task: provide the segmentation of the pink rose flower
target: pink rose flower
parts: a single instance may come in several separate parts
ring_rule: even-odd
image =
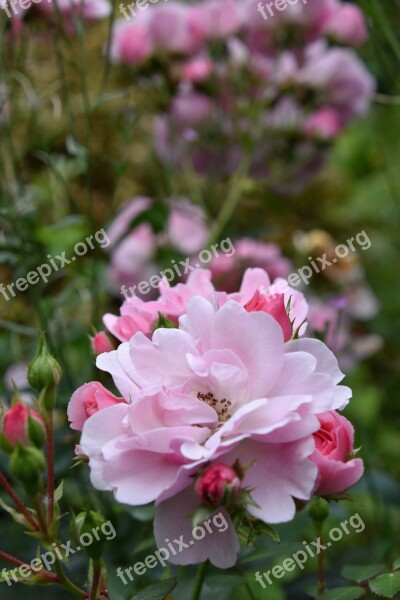
[[[18,402],[4,413],[2,432],[10,446],[14,448],[19,444],[26,445],[30,444],[28,433],[28,420],[30,416],[33,419],[43,427],[43,434],[44,432],[44,422],[41,416],[34,410],[29,408],[20,402]]]
[[[314,434],[315,450],[310,459],[318,466],[318,474],[314,494],[323,495],[336,494],[344,491],[360,479],[364,469],[362,459],[353,459],[354,451],[354,428],[346,418],[334,411],[331,411],[317,416],[320,422],[320,429]]]
[[[68,417],[72,429],[81,431],[86,420],[99,411],[111,406],[124,402],[123,398],[119,398],[115,396],[102,386],[102,384],[96,381],[92,381],[83,385],[74,392],[68,406]]]
[[[296,511],[294,499],[309,499],[315,486],[317,468],[308,458],[314,451],[313,433],[319,429],[318,413],[344,408],[350,396],[350,389],[338,385],[343,377],[334,356],[323,343],[312,339],[298,339],[285,343],[282,329],[271,315],[261,312],[247,312],[243,306],[254,294],[253,284],[266,278],[256,271],[250,271],[237,297],[243,302],[212,294],[211,301],[197,295],[187,302],[176,288],[190,293],[184,284],[169,289],[163,302],[185,306],[177,329],[158,328],[150,338],[139,332],[116,350],[97,357],[97,367],[111,374],[125,401],[95,413],[84,423],[81,441],[82,450],[89,457],[92,483],[97,489],[113,490],[117,501],[135,506],[156,501],[155,536],[159,544],[178,529],[185,535],[191,527],[189,516],[200,503],[192,478],[211,462],[248,465],[241,485],[250,490],[258,506],[246,505],[250,514],[268,523],[286,522],[292,519]],[[226,568],[234,564],[239,545],[230,517],[226,515],[228,526],[225,536],[208,536],[207,543],[200,543],[171,558],[176,564],[190,564],[209,559],[218,567]],[[197,273],[196,287],[204,286],[203,292],[212,290],[205,272]]]
[[[208,238],[208,231],[206,223],[206,219],[204,211],[183,198],[177,198],[172,201],[172,208],[168,217],[166,237],[170,244],[184,254],[189,256],[200,251],[206,246]]]
[[[196,483],[195,488],[196,493],[199,497],[202,504],[214,506],[220,506],[226,496],[233,500],[237,496],[241,488],[241,481],[234,469],[226,464],[220,463],[215,463],[211,465],[201,474]]]
[[[293,330],[291,322],[287,313],[283,294],[277,294],[270,296],[266,296],[262,294],[257,289],[253,297],[244,307],[248,312],[261,311],[271,315],[278,323],[281,326],[285,342],[289,341],[293,335]]]
[[[204,81],[213,71],[214,67],[213,63],[209,58],[205,57],[197,57],[184,64],[182,68],[182,79],[188,81],[192,82],[197,83]]]

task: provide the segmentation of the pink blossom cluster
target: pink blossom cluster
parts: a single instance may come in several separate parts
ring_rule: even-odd
[[[107,249],[110,255],[110,259],[107,276],[110,289],[120,298],[121,287],[130,288],[142,281],[148,281],[151,277],[160,273],[163,267],[171,267],[171,252],[186,258],[191,257],[191,264],[197,264],[196,254],[207,248],[209,233],[205,211],[185,198],[172,198],[166,201],[161,210],[165,212],[165,224],[161,230],[157,231],[151,221],[163,216],[158,213],[158,208],[149,197],[136,197],[124,204],[107,231],[110,243]],[[249,238],[242,238],[234,242],[234,251],[229,253],[221,251],[212,257],[207,266],[212,272],[213,281],[219,290],[230,291],[237,289],[247,267],[262,267],[272,279],[287,277],[291,270],[291,262],[283,256],[278,245],[253,240]],[[140,290],[134,293],[141,297]],[[175,279],[179,281],[179,272]],[[152,298],[147,294],[146,299]],[[153,298],[157,295],[154,291]]]
[[[351,121],[367,113],[374,87],[374,80],[351,48],[362,43],[367,37],[366,23],[359,7],[337,0],[317,0],[306,4],[299,2],[265,21],[260,14],[257,0],[207,0],[194,5],[171,2],[150,7],[131,20],[121,19],[115,24],[111,54],[115,62],[134,66],[146,75],[158,72],[163,75],[170,94],[170,102],[166,111],[156,117],[154,127],[156,149],[161,160],[181,166],[190,157],[193,166],[199,173],[230,173],[244,160],[245,149],[250,158],[250,169],[253,176],[267,177],[279,190],[294,190],[303,185],[318,172],[333,141]]]
[[[73,394],[68,409],[71,428],[82,431],[79,451],[88,457],[92,483],[98,490],[112,490],[117,501],[130,505],[156,504],[155,537],[160,545],[167,538],[190,534],[192,525],[190,517],[198,507],[206,505],[223,512],[230,526],[225,532],[197,543],[170,559],[177,564],[190,564],[209,560],[218,567],[227,568],[235,563],[240,544],[230,514],[235,502],[254,517],[270,524],[290,521],[296,513],[296,501],[306,501],[316,494],[328,495],[342,492],[359,479],[363,471],[362,460],[354,458],[352,425],[338,412],[345,408],[351,396],[350,389],[340,384],[343,377],[335,357],[325,344],[315,339],[304,338],[308,307],[303,295],[294,289],[282,294],[274,293],[268,275],[261,269],[248,269],[238,292],[218,292],[211,283],[211,272],[204,270],[193,271],[186,283],[171,287],[161,284],[159,300],[146,303],[138,299],[125,303],[122,317],[105,317],[106,326],[123,342],[114,350],[97,356],[97,368],[110,374],[119,394],[112,394],[96,381],[85,384]],[[169,326],[154,326],[160,315],[172,320]]]

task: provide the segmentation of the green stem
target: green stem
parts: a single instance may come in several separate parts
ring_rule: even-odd
[[[242,183],[243,179],[247,173],[251,162],[250,156],[247,156],[242,162],[236,174],[232,180],[229,194],[226,201],[223,205],[215,224],[211,231],[209,243],[210,245],[217,242],[220,236],[233,215],[240,201],[242,194]]]
[[[101,560],[93,560],[93,575],[91,588],[89,600],[96,600],[97,595],[97,591],[99,586],[101,575]]]
[[[47,462],[48,480],[47,484],[48,488],[48,526],[50,530],[53,523],[54,515],[54,493],[55,485],[54,462],[54,422],[53,413],[51,410],[48,414],[47,433]]]
[[[208,563],[204,562],[199,565],[197,572],[193,590],[192,593],[191,600],[200,600],[200,597],[205,578]]]
[[[78,598],[84,600],[87,598],[87,594],[82,590],[75,585],[72,581],[68,579],[63,570],[60,560],[57,557],[54,565],[55,571],[60,581],[60,585],[61,585],[68,591],[73,595]]]

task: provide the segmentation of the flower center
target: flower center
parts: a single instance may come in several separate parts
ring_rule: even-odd
[[[211,392],[206,393],[198,392],[197,398],[212,407],[218,415],[218,419],[220,423],[225,423],[230,417],[230,406],[232,405],[231,401],[224,398],[220,400],[216,398]]]

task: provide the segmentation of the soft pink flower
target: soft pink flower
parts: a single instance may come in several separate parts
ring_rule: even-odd
[[[202,504],[207,504],[213,506],[219,506],[227,495],[233,500],[238,494],[241,487],[241,482],[237,474],[233,468],[223,463],[214,463],[208,467],[199,477],[195,486],[195,490]]]
[[[290,260],[282,256],[281,250],[278,245],[271,243],[266,243],[246,238],[242,238],[234,242],[234,246],[235,252],[228,254],[220,254],[212,260],[209,266],[216,288],[229,292],[236,290],[240,285],[243,275],[247,268],[253,267],[257,267],[266,271],[272,281],[278,277],[285,278],[290,274],[292,267]]]
[[[318,416],[321,425],[319,431],[314,434],[314,438],[316,447],[311,459],[318,467],[318,476],[315,488],[314,494],[323,495],[336,494],[344,491],[360,479],[364,469],[362,459],[353,459],[354,451],[354,428],[346,418],[334,411],[331,411]]]
[[[189,256],[202,250],[206,245],[208,237],[208,230],[206,224],[204,211],[183,198],[172,199],[171,206],[171,210],[168,218],[167,227],[167,238],[172,247]]]
[[[197,126],[209,120],[213,114],[213,104],[209,97],[204,94],[196,92],[192,92],[185,95],[179,96],[173,100],[171,110],[171,115],[175,123],[176,124],[182,127],[189,127]]]
[[[267,296],[263,294],[258,290],[256,290],[253,297],[244,307],[249,312],[262,311],[272,316],[278,323],[281,326],[285,342],[289,341],[293,335],[293,330],[291,322],[287,313],[283,294],[275,294],[271,296]]]
[[[214,66],[212,61],[206,57],[197,57],[184,64],[182,68],[182,79],[188,81],[196,83],[204,81],[213,71]]]
[[[135,65],[139,65],[148,59],[153,51],[153,44],[149,33],[146,19],[138,18],[134,22],[130,22],[125,19],[117,20],[114,27],[113,32],[111,51],[111,55],[114,61]]]
[[[321,43],[317,43],[309,50],[307,60],[299,75],[300,81],[323,94],[325,98],[325,104],[337,109],[344,125],[356,117],[360,117],[366,113],[370,105],[375,87],[374,79],[352,49],[336,48],[328,49]]]
[[[334,108],[326,107],[316,111],[309,117],[304,126],[304,131],[308,134],[324,139],[329,140],[335,139],[340,133],[342,129],[341,121],[338,113]]]
[[[274,318],[263,312],[247,312],[239,302],[219,296],[223,306],[219,308],[215,296],[209,301],[197,295],[187,302],[167,296],[166,301],[185,304],[185,311],[179,320],[179,329],[157,329],[151,339],[139,332],[115,351],[101,355],[97,360],[98,367],[110,373],[127,402],[106,408],[90,417],[84,425],[81,446],[90,461],[92,483],[98,488],[113,490],[118,501],[136,506],[156,501],[155,535],[159,543],[166,532],[181,526],[182,518],[192,513],[196,506],[193,476],[211,462],[248,465],[243,480],[243,487],[249,488],[258,507],[249,505],[246,510],[269,524],[291,520],[296,512],[294,498],[308,500],[315,485],[316,467],[307,459],[315,448],[312,434],[320,428],[316,415],[329,410],[342,409],[347,403],[351,391],[338,385],[343,376],[332,353],[318,340],[300,339],[284,343],[282,330]],[[170,559],[179,564],[188,564],[209,558],[220,568],[234,565],[238,544],[236,536],[232,530],[229,535],[207,539],[207,545],[196,545]],[[238,297],[246,296],[251,284],[260,274],[250,273]],[[175,519],[171,508],[172,501],[175,507]]]
[[[239,4],[236,0],[208,0],[199,5],[201,16],[206,32],[208,38],[225,38],[233,34],[237,33],[242,23],[242,11]]]
[[[103,387],[101,383],[94,381],[83,385],[75,391],[68,405],[68,418],[71,424],[71,428],[77,430],[82,430],[83,426],[87,419],[99,411],[111,406],[124,402],[123,398],[116,397]]]
[[[338,41],[342,43],[354,46],[360,45],[368,38],[368,33],[365,18],[359,7],[349,3],[345,3],[339,6],[327,20],[323,28],[323,32],[333,37]]]
[[[104,331],[102,331],[95,334],[95,336],[91,338],[92,348],[95,354],[99,354],[110,351],[114,349],[112,344],[110,340]]]
[[[3,420],[2,432],[10,446],[14,448],[19,444],[25,445],[29,445],[28,428],[28,420],[30,416],[33,419],[43,427],[43,433],[44,431],[44,422],[41,416],[34,410],[29,408],[20,402],[18,402],[5,412]]]
[[[155,49],[158,51],[187,54],[193,52],[203,40],[201,29],[191,24],[191,12],[189,8],[180,2],[169,1],[167,5],[159,5],[152,12],[149,24],[149,34]]]

